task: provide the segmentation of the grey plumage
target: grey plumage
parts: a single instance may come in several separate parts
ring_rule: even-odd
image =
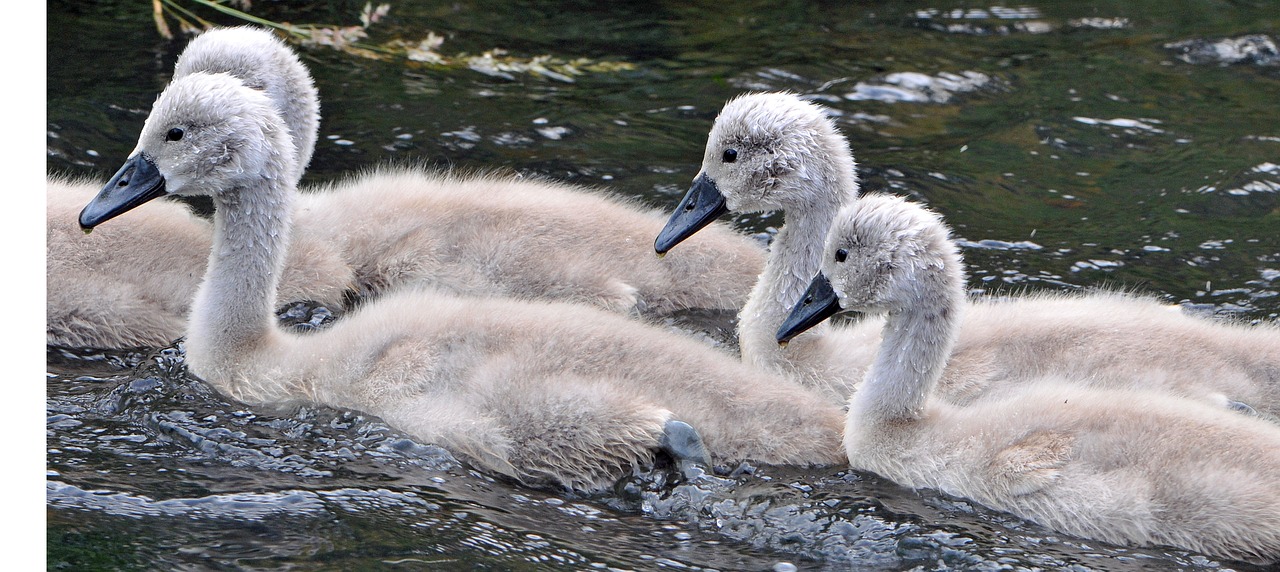
[[[314,403],[364,411],[422,439],[447,446],[486,469],[530,482],[591,490],[607,485],[628,467],[648,462],[671,418],[687,422],[700,432],[713,459],[809,464],[841,463],[841,409],[781,377],[750,369],[728,355],[668,331],[584,305],[461,297],[409,286],[367,303],[326,330],[300,336],[281,331],[270,317],[281,265],[287,253],[296,192],[287,176],[297,155],[282,120],[270,100],[230,75],[195,73],[176,79],[160,97],[144,127],[131,165],[146,160],[169,194],[212,196],[216,207],[210,260],[193,302],[186,343],[188,369],[226,395],[249,404]],[[84,212],[105,213],[103,194]],[[88,225],[102,223],[97,215],[81,215]]]
[[[1274,324],[1252,326],[1190,317],[1152,299],[1122,292],[1104,291],[1083,294],[1036,294],[999,300],[985,299],[966,303],[949,365],[937,391],[959,404],[1039,375],[1054,373],[1093,387],[1155,389],[1225,407],[1232,401],[1247,404],[1269,419],[1280,419],[1280,327]],[[699,176],[713,180],[731,212],[784,210],[785,222],[774,241],[764,269],[740,314],[739,333],[744,360],[757,366],[787,373],[841,402],[861,380],[879,342],[882,321],[872,318],[850,326],[821,326],[793,339],[784,349],[775,343],[775,333],[818,269],[827,232],[839,208],[860,199],[849,145],[820,107],[791,94],[765,93],[741,95],[724,105],[711,130]],[[732,163],[723,159],[728,148],[737,152]]]
[[[957,250],[939,216],[897,197],[867,195],[839,211],[827,240],[821,267],[845,309],[887,315],[877,355],[850,401],[844,440],[850,464],[910,487],[940,489],[1075,535],[1131,546],[1172,545],[1223,558],[1270,564],[1280,558],[1280,426],[1218,406],[1176,396],[1161,390],[1122,387],[1094,388],[1052,373],[1025,376],[1020,382],[961,406],[934,395],[964,315],[963,270]]]
[[[346,290],[367,298],[401,286],[422,285],[474,296],[505,296],[584,303],[646,319],[690,308],[739,309],[763,263],[763,248],[724,225],[709,230],[683,251],[659,260],[646,245],[663,223],[659,212],[600,190],[529,178],[494,175],[460,175],[407,167],[383,167],[315,188],[297,198],[293,247],[281,281],[280,302],[314,300],[337,310]],[[175,212],[164,217],[128,214],[112,227],[86,236],[75,226],[73,213],[101,184],[48,178],[47,343],[59,346],[113,348],[167,345],[180,336],[206,257],[213,227],[201,218]],[[318,95],[309,73],[290,48],[265,30],[246,27],[211,30],[195,38],[178,58],[175,79],[194,73],[227,73],[263,92],[278,109],[294,145],[294,170],[285,176],[297,183],[313,151],[319,122]]]

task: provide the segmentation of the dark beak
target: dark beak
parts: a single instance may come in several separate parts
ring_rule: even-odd
[[[79,221],[81,228],[87,231],[104,222],[155,198],[165,194],[165,182],[154,162],[139,153],[127,161],[106,184],[99,194],[86,205],[80,214]]]
[[[686,194],[655,241],[654,250],[660,255],[664,254],[676,245],[706,226],[728,211],[724,198],[713,181],[704,174],[696,178]]]
[[[781,344],[785,344],[798,335],[820,323],[841,310],[838,299],[829,281],[823,274],[819,273],[812,281],[801,300],[794,307],[777,332],[776,339]]]

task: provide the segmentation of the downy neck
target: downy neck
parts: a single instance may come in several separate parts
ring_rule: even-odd
[[[920,268],[923,272],[908,284],[897,297],[896,309],[889,312],[882,330],[882,340],[877,354],[862,383],[850,401],[850,423],[918,419],[923,415],[926,403],[942,375],[954,344],[964,301],[963,274],[958,261],[949,258],[940,266]]]
[[[238,357],[270,347],[278,332],[274,320],[274,308],[278,283],[288,244],[294,189],[281,178],[263,176],[260,188],[238,188],[215,195],[215,204],[213,245],[204,279],[196,294],[189,325],[187,344],[188,362],[202,376],[226,379],[232,376],[240,362]]]
[[[795,356],[804,354],[804,348],[822,337],[831,328],[825,323],[814,327],[793,339],[784,349],[776,341],[776,332],[819,270],[826,236],[840,207],[857,196],[857,186],[851,166],[847,172],[837,172],[805,182],[812,188],[804,189],[803,195],[814,198],[802,208],[791,208],[784,212],[784,224],[773,241],[764,268],[739,316],[739,340],[742,358],[747,363],[760,367],[793,372],[810,369],[811,364],[796,363]]]

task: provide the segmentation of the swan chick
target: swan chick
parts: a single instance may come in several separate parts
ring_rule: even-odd
[[[115,224],[86,236],[75,221],[80,210],[101,188],[103,183],[52,175],[47,177],[46,275],[47,281],[46,342],[51,346],[114,349],[167,346],[182,335],[191,302],[202,275],[212,238],[213,226],[182,203],[170,201],[122,216]],[[229,73],[270,97],[283,116],[296,147],[295,163],[303,167],[310,161],[319,126],[319,98],[309,72],[289,47],[268,30],[248,26],[212,29],[197,36],[184,49],[175,65],[175,78],[198,72]],[[286,261],[279,296],[285,302],[310,301],[334,310],[342,308],[347,292],[357,287],[356,275],[338,248],[322,239],[314,240],[300,232]],[[304,171],[301,167],[289,176],[297,183]]]
[[[842,401],[870,357],[869,351],[849,365],[846,349],[853,344],[831,343],[827,324],[819,324],[782,350],[773,335],[817,270],[822,241],[839,206],[856,199],[859,191],[854,158],[843,135],[821,107],[789,93],[748,93],[729,100],[718,114],[709,133],[700,171],[654,243],[659,253],[681,244],[725,212],[743,213],[782,210],[786,219],[770,246],[769,254],[738,317],[738,336],[742,359],[749,364],[769,370],[784,372],[826,393],[834,401]],[[874,346],[877,330],[869,327],[858,336],[868,338],[857,346]],[[840,360],[830,359],[836,353],[843,355]]]
[[[293,246],[280,291],[281,301],[313,300],[337,311],[345,300],[362,301],[405,286],[431,287],[459,294],[557,300],[588,304],[646,320],[692,309],[739,310],[764,262],[764,251],[754,241],[719,223],[706,229],[674,255],[658,261],[644,246],[662,226],[664,217],[656,210],[600,190],[527,177],[446,173],[415,167],[380,167],[302,192],[295,202]],[[178,231],[176,217],[131,216],[105,233],[134,238],[145,235],[131,251],[127,242],[81,233],[65,212],[86,202],[60,182],[49,181],[48,217],[48,285],[58,291],[49,297],[47,341],[51,345],[104,348],[169,345],[180,334],[212,235],[212,226],[195,216]],[[319,118],[318,94],[308,71],[292,50],[266,29],[240,27],[209,30],[193,40],[178,58],[174,78],[196,73],[228,73],[268,96],[280,111],[295,145],[293,181],[301,178],[315,146]],[[91,283],[75,272],[92,267]],[[168,249],[143,248],[141,244],[170,244]],[[111,302],[94,292],[111,291]],[[110,251],[117,260],[100,258]]]
[[[825,321],[793,338],[784,348],[778,345],[774,336],[819,269],[824,243],[833,220],[840,207],[861,200],[850,145],[821,107],[793,94],[752,92],[726,102],[710,130],[700,172],[658,240],[658,248],[675,246],[664,242],[693,232],[706,221],[698,213],[782,210],[786,220],[774,240],[764,268],[739,316],[738,332],[743,360],[759,367],[785,373],[841,402],[861,380],[879,344],[883,317],[874,317],[851,324],[831,325]],[[948,399],[961,404],[1019,384],[1021,380],[1053,373],[1090,386],[1156,390],[1235,410],[1255,409],[1263,418],[1280,419],[1280,325],[1251,326],[1182,315],[1153,299],[1105,290],[1086,294],[1033,294],[1000,301],[989,299],[966,302],[950,364],[937,389]]]
[[[1092,388],[1052,375],[1029,378],[1004,393],[959,406],[934,395],[955,344],[964,304],[964,273],[957,248],[938,215],[895,196],[867,195],[839,211],[825,245],[821,272],[778,332],[778,341],[794,336],[834,308],[887,316],[876,357],[850,399],[844,441],[851,467],[879,474],[904,486],[942,490],[1076,536],[1135,546],[1171,545],[1221,558],[1266,564],[1280,559],[1280,428],[1268,422],[1167,393],[1125,388]]]
[[[695,427],[713,461],[748,460],[788,464],[828,464],[842,461],[840,409],[785,379],[748,368],[730,356],[676,334],[597,309],[573,304],[455,296],[407,287],[365,304],[327,329],[301,336],[280,330],[271,316],[282,261],[289,246],[295,187],[290,177],[297,154],[286,126],[269,98],[230,75],[193,73],[174,80],[156,102],[142,130],[136,151],[79,215],[80,225],[91,229],[163,195],[209,195],[215,203],[213,240],[205,273],[195,297],[187,329],[186,358],[189,371],[229,397],[251,405],[309,403],[356,410],[381,417],[399,430],[444,446],[490,471],[531,483],[597,491],[635,466],[647,463],[664,443],[678,450],[699,450],[674,444],[685,432],[663,437],[681,422]]]

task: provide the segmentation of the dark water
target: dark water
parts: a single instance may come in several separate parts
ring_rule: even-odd
[[[388,20],[371,27],[370,43],[444,36],[438,52],[452,58],[502,47],[517,64],[538,56],[629,64],[618,71],[585,73],[568,82],[544,74],[422,65],[397,57],[375,61],[320,47],[302,49],[324,102],[321,138],[304,184],[328,181],[351,171],[390,161],[469,169],[505,169],[615,189],[666,209],[674,205],[697,170],[707,129],[723,101],[746,90],[790,90],[810,95],[834,109],[858,159],[865,190],[905,193],[941,211],[963,239],[973,289],[991,293],[1118,286],[1158,295],[1196,311],[1248,321],[1280,316],[1280,54],[1280,12],[1272,2],[1049,2],[1009,5],[739,1],[710,3],[470,2],[393,2]],[[50,349],[47,358],[47,566],[62,569],[597,569],[682,569],[1073,570],[1251,569],[1174,550],[1132,550],[1064,537],[956,499],[901,489],[872,476],[845,471],[757,467],[685,481],[663,466],[620,483],[613,494],[582,498],[518,487],[471,471],[437,448],[407,439],[376,420],[334,410],[251,411],[222,399],[185,375],[174,351],[111,355]],[[47,13],[47,170],[107,177],[131,150],[152,101],[167,82],[182,41],[166,42],[154,32],[147,3],[51,1]],[[301,7],[256,1],[253,14],[280,21],[355,24],[361,3],[338,1]],[[748,232],[780,224],[776,216],[747,215],[736,222]]]

